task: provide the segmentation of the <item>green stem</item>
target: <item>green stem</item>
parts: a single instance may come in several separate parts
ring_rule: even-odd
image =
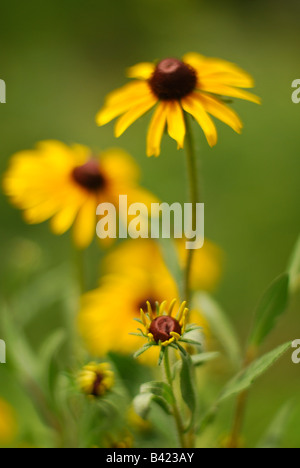
[[[186,136],[186,155],[188,176],[190,193],[190,201],[192,204],[192,219],[193,227],[195,227],[196,219],[197,208],[197,204],[200,199],[200,194],[198,182],[197,171],[197,167],[195,147],[194,141],[190,124],[189,117],[185,114]],[[190,281],[192,265],[194,253],[194,249],[189,249],[187,255],[187,259],[185,271],[184,286],[185,299],[189,304],[191,294]]]
[[[174,402],[173,405],[173,414],[176,425],[178,437],[181,447],[182,448],[187,448],[187,447],[184,435],[184,428],[180,414],[177,404],[175,396],[172,376],[171,372],[168,347],[166,347],[164,355],[164,362],[166,377],[169,384],[171,388]]]

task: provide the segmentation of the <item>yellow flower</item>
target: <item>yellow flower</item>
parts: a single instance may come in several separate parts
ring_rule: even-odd
[[[113,387],[114,383],[114,373],[112,372],[108,363],[102,363],[98,364],[94,362],[92,362],[87,365],[83,367],[79,374],[77,379],[80,390],[85,394],[92,397],[100,397],[105,395]]]
[[[140,309],[146,306],[148,300],[154,305],[156,301],[161,302],[167,297],[169,301],[178,294],[177,286],[170,274],[165,275],[153,270],[132,270],[128,269],[128,275],[111,275],[103,278],[99,288],[83,296],[79,318],[79,329],[88,349],[92,355],[101,357],[110,351],[118,352],[124,354],[133,354],[143,343],[143,339],[135,338],[129,335],[133,330],[133,319],[140,317]],[[143,362],[151,364],[157,361],[157,353],[155,350],[152,355],[150,353]]]
[[[140,312],[141,320],[145,330],[145,337],[147,337],[150,344],[166,347],[179,340],[184,336],[187,316],[189,311],[186,307],[186,302],[183,302],[180,306],[175,319],[172,315],[177,300],[173,299],[167,308],[167,301],[165,301],[158,306],[156,305],[154,309],[148,301],[147,304],[147,313],[141,308]]]
[[[6,446],[12,443],[16,436],[17,432],[17,425],[16,416],[13,409],[7,402],[0,398],[0,445]]]
[[[12,203],[24,211],[25,220],[29,223],[34,224],[43,222],[51,218],[51,227],[53,232],[58,235],[63,234],[74,224],[74,242],[80,248],[85,248],[91,243],[96,231],[96,206],[101,203],[112,203],[118,211],[119,203],[119,195],[128,195],[128,204],[135,202],[144,202],[148,207],[151,202],[157,201],[152,195],[138,185],[139,171],[133,159],[121,149],[112,149],[94,154],[90,148],[79,145],[68,146],[58,141],[44,141],[39,143],[35,150],[23,151],[13,156],[10,166],[3,180],[4,191],[10,198]]]
[[[196,120],[204,132],[210,146],[214,146],[217,142],[217,131],[214,123],[210,115],[222,121],[239,134],[243,128],[240,118],[230,107],[225,104],[223,97],[238,98],[260,104],[260,98],[240,88],[252,88],[254,84],[252,77],[232,63],[216,58],[208,58],[195,53],[189,53],[180,60],[173,58],[168,58],[161,61],[156,65],[152,63],[140,63],[129,69],[128,74],[134,81],[111,93],[107,98],[104,108],[100,110],[96,118],[97,124],[101,126],[120,116],[115,128],[116,137],[121,136],[131,124],[152,108],[156,106],[149,128],[147,140],[147,156],[159,156],[162,137],[167,124],[169,136],[177,142],[179,148],[183,148],[186,131],[184,112],[192,115]]]

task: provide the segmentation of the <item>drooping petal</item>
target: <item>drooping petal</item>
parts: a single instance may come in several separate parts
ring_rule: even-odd
[[[104,106],[98,113],[96,117],[96,121],[99,126],[102,126],[108,123],[115,118],[127,111],[132,107],[139,103],[141,100],[146,98],[151,95],[151,91],[149,85],[144,81],[138,81],[126,85],[120,89],[115,91],[109,95],[106,102]]]
[[[257,104],[261,104],[261,99],[257,96],[253,94],[243,90],[229,86],[220,84],[216,82],[210,82],[208,79],[207,82],[203,82],[201,86],[201,90],[214,94],[221,96],[228,97],[234,97],[252,102]]]
[[[178,144],[178,149],[183,148],[184,146],[184,142],[186,131],[183,112],[180,104],[176,101],[173,101],[166,103],[167,110],[167,114],[168,132],[171,138],[173,138]]]
[[[153,155],[157,157],[160,155],[160,147],[162,138],[166,123],[167,109],[165,103],[161,102],[157,107],[151,121],[147,137],[147,154],[149,157]]]
[[[157,98],[153,95],[149,95],[137,105],[129,109],[118,121],[115,128],[115,135],[118,139],[127,129],[130,126],[157,103]]]
[[[204,133],[210,146],[213,147],[217,142],[217,133],[216,128],[214,123],[210,117],[205,110],[203,105],[198,98],[197,93],[193,93],[193,94],[183,99],[182,100],[182,105],[184,110],[192,115],[196,120],[198,122]]]
[[[199,93],[198,98],[203,104],[207,112],[215,117],[229,126],[238,133],[242,133],[241,132],[243,125],[239,117],[236,112],[231,109],[222,102],[215,98],[211,96],[207,96]]]
[[[51,220],[51,228],[54,234],[61,235],[65,233],[72,225],[75,219],[77,214],[81,207],[81,205],[84,200],[72,199],[64,206],[61,209]]]
[[[95,234],[96,220],[96,213],[97,201],[95,195],[90,195],[84,203],[81,208],[77,216],[74,226],[73,235],[74,241],[76,246],[80,248],[84,248],[88,246],[91,242]]]
[[[147,62],[143,62],[131,67],[127,70],[127,76],[130,78],[144,79],[146,80],[150,78],[153,73],[155,69],[155,65],[152,63]]]
[[[249,74],[233,63],[217,58],[208,58],[195,53],[185,55],[183,60],[194,68],[197,72],[199,80],[200,87],[203,80],[214,80],[221,84],[246,88],[250,88],[254,87],[254,81],[250,74]]]

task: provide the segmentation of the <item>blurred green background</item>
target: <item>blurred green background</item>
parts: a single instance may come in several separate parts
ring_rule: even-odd
[[[98,149],[121,145],[135,157],[143,171],[143,184],[167,202],[187,201],[184,154],[177,151],[175,143],[165,137],[161,158],[148,160],[145,155],[145,136],[149,115],[143,118],[128,130],[119,141],[114,140],[112,124],[100,129],[95,126],[95,115],[108,92],[126,82],[124,71],[130,65],[167,56],[181,56],[189,50],[234,61],[254,76],[257,84],[255,91],[264,100],[261,107],[245,102],[234,103],[245,124],[242,136],[238,136],[218,122],[219,144],[212,150],[207,146],[200,129],[197,129],[197,144],[201,158],[201,169],[206,209],[206,236],[221,246],[226,256],[224,277],[217,296],[240,331],[242,342],[247,335],[252,318],[252,313],[260,295],[270,281],[284,270],[299,233],[299,145],[300,107],[291,102],[291,82],[300,76],[299,45],[299,25],[300,3],[295,1],[159,0],[125,0],[103,1],[53,0],[49,2],[11,0],[1,5],[1,57],[0,78],[7,82],[7,104],[0,104],[0,123],[1,145],[0,174],[5,170],[10,156],[18,150],[30,148],[41,139],[59,139],[67,143],[78,142]],[[58,238],[51,235],[47,224],[33,227],[24,224],[20,213],[9,205],[4,196],[0,195],[1,222],[0,227],[1,294],[5,301],[21,302],[26,315],[26,301],[43,294],[50,298],[54,295],[53,279],[67,272],[72,254],[68,235]],[[299,366],[293,365],[288,354],[280,364],[257,384],[252,393],[245,431],[251,445],[267,425],[272,415],[285,400],[297,396],[300,389]],[[42,343],[45,336],[61,322],[62,301],[49,300],[42,317],[38,314],[27,332],[34,345]],[[300,338],[299,296],[269,341],[268,347],[289,339]],[[0,366],[0,395],[9,398],[14,405],[24,405],[24,415],[28,404],[9,379],[7,367]],[[285,442],[285,446],[300,447],[300,407],[294,414]],[[98,258],[93,263],[94,273],[90,278],[90,287],[97,283]]]

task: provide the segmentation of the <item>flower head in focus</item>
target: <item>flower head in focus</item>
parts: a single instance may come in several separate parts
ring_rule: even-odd
[[[102,363],[98,364],[94,362],[92,362],[82,368],[77,378],[78,385],[81,391],[85,394],[91,397],[102,397],[110,391],[114,384],[114,374],[110,367],[108,363]]]
[[[130,334],[147,339],[147,343],[135,353],[135,357],[138,357],[150,348],[154,346],[157,346],[161,348],[159,359],[159,364],[161,363],[164,353],[165,348],[169,346],[173,347],[186,355],[186,351],[181,347],[180,342],[188,344],[201,346],[200,341],[199,343],[189,339],[186,335],[186,333],[199,329],[199,327],[195,325],[187,325],[187,316],[189,311],[185,301],[181,304],[175,317],[173,315],[173,311],[176,304],[177,300],[173,299],[167,308],[167,300],[160,304],[156,304],[155,308],[152,308],[150,302],[147,302],[147,308],[146,313],[142,308],[140,311],[140,319],[134,319],[137,321],[144,327],[144,331],[140,328],[138,329],[139,333],[132,333]]]
[[[44,141],[39,143],[35,149],[18,153],[13,156],[9,168],[4,177],[3,184],[4,191],[14,205],[24,211],[25,220],[31,224],[41,223],[51,218],[51,227],[53,232],[58,235],[64,234],[74,224],[74,240],[77,247],[84,248],[90,244],[96,232],[96,208],[101,203],[112,203],[118,210],[119,204],[119,195],[127,195],[129,204],[135,202],[141,202],[147,205],[157,200],[151,194],[139,186],[139,170],[133,159],[125,151],[118,149],[112,149],[94,154],[90,148],[79,145],[68,146],[58,141]]]
[[[129,267],[127,275],[111,275],[103,277],[99,288],[83,296],[78,321],[79,329],[88,350],[94,356],[103,357],[110,351],[126,354],[133,354],[143,343],[143,338],[135,340],[129,335],[132,330],[132,319],[140,317],[140,309],[146,306],[148,300],[154,306],[157,301],[162,303],[164,296],[171,300],[178,292],[177,287],[171,275],[167,274],[166,276],[159,271],[145,270],[131,270]],[[157,352],[155,350],[142,359],[143,363],[153,365],[157,360]]]
[[[240,88],[252,88],[254,84],[252,77],[247,73],[234,64],[217,58],[208,58],[195,53],[189,53],[180,60],[176,58],[167,58],[156,64],[150,63],[140,63],[129,69],[128,74],[134,81],[108,95],[104,108],[100,110],[96,118],[97,124],[101,127],[119,116],[115,129],[116,138],[121,136],[131,124],[151,109],[156,107],[148,130],[147,143],[147,156],[159,156],[162,137],[166,126],[169,134],[177,143],[179,148],[183,148],[186,131],[184,112],[192,115],[201,127],[210,146],[214,146],[217,142],[217,131],[211,116],[215,117],[229,126],[239,134],[242,129],[242,124],[238,115],[224,102],[224,98],[239,98],[260,104],[260,98]]]

